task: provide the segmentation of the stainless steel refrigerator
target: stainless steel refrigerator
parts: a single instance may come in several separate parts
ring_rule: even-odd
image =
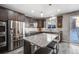
[[[12,50],[16,49],[22,46],[23,46],[23,34],[24,36],[23,31],[24,25],[23,27],[24,22],[17,21],[9,20],[8,21],[8,47],[9,51]]]

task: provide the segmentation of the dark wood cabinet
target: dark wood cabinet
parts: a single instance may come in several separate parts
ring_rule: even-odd
[[[3,21],[9,20],[20,21],[24,22],[25,20],[25,15],[16,11],[11,10],[0,6],[0,20]]]
[[[9,20],[13,20],[14,18],[14,12],[10,10],[8,10],[8,18]]]
[[[8,19],[8,13],[6,8],[0,7],[0,20],[5,21]]]
[[[17,21],[19,16],[18,17],[18,13],[14,12],[15,11],[8,10],[8,19],[11,20]]]
[[[9,20],[13,20],[16,21],[17,19],[17,13],[13,12],[15,11],[8,10],[8,18]]]
[[[39,19],[38,21],[37,19],[37,27],[39,32],[43,31],[42,30],[43,27],[44,29],[44,24],[45,20],[43,20]]]
[[[25,40],[24,41],[24,54],[31,54],[31,46],[30,42],[29,42]]]
[[[63,16],[57,16],[57,28],[62,28],[62,26]]]
[[[19,14],[19,19],[17,20],[24,22],[25,20],[25,16],[21,14]]]
[[[37,20],[37,28],[44,28],[44,21],[46,20]]]
[[[14,11],[8,10],[8,18],[9,20],[20,21],[24,21],[25,17],[23,14],[19,13]]]

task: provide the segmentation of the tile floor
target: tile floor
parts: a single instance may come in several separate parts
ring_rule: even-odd
[[[22,47],[20,48],[19,48],[13,51],[5,53],[6,54],[23,54],[23,47]]]
[[[59,44],[59,53],[57,54],[79,54],[79,45],[75,45],[71,43],[67,43],[63,42]],[[23,54],[23,47],[20,48],[15,50],[7,53],[5,54]]]
[[[60,42],[59,49],[59,54],[79,54],[79,44],[75,45],[77,44],[67,43],[63,43],[65,42],[61,43]]]

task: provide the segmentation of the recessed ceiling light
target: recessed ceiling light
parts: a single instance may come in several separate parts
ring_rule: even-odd
[[[41,13],[41,17],[43,17],[43,15],[45,14]]]
[[[32,10],[31,12],[34,13],[36,11]]]
[[[44,13],[43,15],[43,11],[41,11],[41,15],[40,13],[41,17],[43,17]]]
[[[57,12],[60,12],[61,10],[62,9],[57,9]]]

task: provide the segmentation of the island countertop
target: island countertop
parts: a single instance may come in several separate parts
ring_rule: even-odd
[[[25,39],[23,40],[29,41],[29,42],[41,47],[45,47],[57,37],[58,37],[58,34],[49,33],[45,32],[42,32],[38,33],[33,34],[35,35],[30,35],[22,38]]]
[[[59,34],[61,32],[51,32],[47,31],[39,32],[33,32],[35,31],[27,33],[26,32],[25,37],[35,35],[43,33],[55,34]]]

